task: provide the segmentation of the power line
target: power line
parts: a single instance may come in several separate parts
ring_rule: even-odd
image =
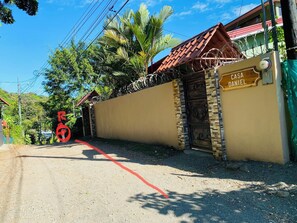
[[[85,52],[95,41],[103,32],[106,28],[113,20],[122,10],[126,5],[129,1],[130,0],[126,0],[125,2],[120,8],[108,22],[97,35],[90,43],[84,51]]]
[[[168,32],[176,34],[187,38],[191,38],[191,37],[177,32],[166,29],[163,28],[163,30]]]
[[[18,107],[19,121],[19,125],[22,125],[22,121],[21,108],[21,96],[20,87],[20,83],[18,83]]]
[[[77,34],[77,33],[82,27],[86,22],[94,13],[102,3],[103,1],[95,8],[94,8],[98,1],[94,0],[92,2],[80,18],[75,25],[71,30],[66,36],[60,45],[65,46],[67,46],[72,37]],[[34,77],[28,80],[30,81],[30,82],[25,89],[24,89],[20,92],[23,93],[27,91],[32,88],[35,84],[38,78],[43,74],[43,70],[47,69],[50,66],[48,62],[46,61],[36,74],[34,74]]]
[[[105,0],[100,1],[102,2],[96,1],[96,2],[93,0],[92,2],[80,18],[72,28],[71,30],[66,36],[60,45],[62,47],[66,47],[69,43],[86,24],[91,18],[98,10],[104,4]],[[84,40],[84,41],[92,34],[94,30],[102,21],[104,17],[107,13],[107,8],[112,9],[118,0],[109,0],[109,1],[105,6],[99,13],[98,11],[98,16],[94,19],[91,25],[86,29],[85,33],[81,36],[80,41]]]
[[[106,5],[103,10],[95,20],[86,32],[84,36],[79,40],[85,42],[94,31],[97,26],[101,23],[110,10],[111,9],[112,9],[117,2],[119,0],[109,0],[109,1]]]
[[[67,46],[71,40],[82,28],[91,17],[97,11],[99,7],[103,4],[104,0],[102,1],[98,4],[98,1],[93,0],[92,2],[80,18],[68,33],[61,43],[60,46]],[[113,9],[118,0],[109,0],[99,14],[80,39],[80,41],[86,41],[91,35],[98,26],[108,14],[111,11],[113,11]],[[32,81],[27,85],[27,87],[20,92],[23,93],[27,91],[32,88],[35,84],[37,80],[43,73],[42,71],[50,66],[48,62],[45,62],[44,64],[34,76],[34,77],[28,80]],[[101,31],[92,39],[90,43],[83,52],[82,54],[84,54],[89,47],[93,44],[98,37],[102,34],[106,27],[120,12],[126,5],[129,1],[130,0],[126,0],[125,2],[118,11],[115,11],[115,15],[109,20],[108,24],[104,26],[103,27]]]
[[[21,90],[21,93],[24,93],[33,87],[34,87],[34,86],[38,79],[42,74],[42,72],[38,71],[34,73],[34,77],[32,78],[33,80],[29,83],[25,89]],[[45,67],[47,65],[45,64],[41,67]]]
[[[92,2],[87,9],[84,13],[72,28],[71,31],[70,31],[62,42],[61,44],[63,48],[63,46],[67,46],[69,42],[81,29],[91,17],[95,12],[101,5],[104,1],[104,0],[100,3],[99,2],[99,5],[97,0],[95,4],[94,1],[95,3],[95,0],[92,1]],[[93,4],[94,2],[94,5],[91,8],[91,4]],[[96,8],[95,9],[96,4],[98,4]]]
[[[37,73],[38,74],[34,74],[34,77],[30,79],[31,81],[24,90],[23,88],[21,92],[21,93],[25,93],[26,92],[34,86],[37,81],[37,80],[42,74],[43,73],[42,70],[44,70],[49,67],[49,66],[48,62],[45,62],[42,67],[41,67]],[[75,25],[72,29],[66,36],[62,42],[62,45],[68,45],[68,42],[66,41],[70,41],[72,37],[71,35],[75,35],[80,28],[84,25],[86,21],[82,24],[82,22],[80,22],[84,20],[78,20],[77,25],[79,25],[81,26],[77,29]],[[93,5],[93,7],[86,13],[86,10],[85,12],[81,18],[85,19],[90,13],[91,12],[89,11],[93,9],[95,5]],[[90,7],[89,5],[88,10]],[[93,0],[92,4],[94,2]],[[96,10],[98,8],[97,6]],[[93,12],[94,14],[94,9]]]
[[[24,83],[32,81],[32,79],[35,77],[28,79],[27,80],[19,81],[0,81],[0,84],[11,84]]]
[[[115,17],[119,14],[129,1],[130,0],[126,0],[124,4],[120,8],[118,11],[114,11],[113,9],[118,0],[109,0],[96,18],[81,37],[79,41],[87,41],[90,36],[107,15],[111,11],[115,13],[105,26],[104,24],[102,29],[90,42],[83,52],[84,54],[86,51],[104,31],[108,25],[112,22]],[[103,5],[104,0],[99,3],[99,5],[97,0],[93,0],[76,23],[68,33],[59,46],[63,47],[67,46],[71,40],[82,28],[98,9],[99,7]],[[40,69],[37,75],[35,74],[34,78],[28,79],[32,81],[26,88],[22,90],[22,93],[26,92],[34,86],[38,78],[43,74],[42,70],[44,70],[50,66],[48,62],[45,63]],[[188,38],[189,36],[173,31],[168,30],[166,29],[162,29],[164,30],[178,35],[183,36]]]

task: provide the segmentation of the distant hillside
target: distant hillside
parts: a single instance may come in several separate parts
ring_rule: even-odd
[[[18,94],[16,93],[10,93],[0,88],[0,97],[4,99],[4,100],[10,104],[12,104],[18,100]],[[48,98],[45,96],[41,96],[34,93],[24,93],[20,96],[23,98],[29,99],[35,101],[41,102],[46,100]]]
[[[4,99],[4,100],[10,104],[11,104],[15,101],[17,100],[17,94],[15,93],[9,93],[6,91],[0,88],[0,97]]]
[[[8,123],[10,131],[10,136],[14,139],[14,143],[18,143],[22,144],[25,143],[29,144],[34,143],[40,143],[40,138],[39,134],[41,130],[45,130],[50,129],[46,115],[43,105],[47,100],[48,97],[44,96],[37,95],[33,93],[27,93],[21,94],[21,119],[20,121],[18,102],[18,93],[10,93],[0,88],[0,97],[9,103],[9,106],[4,106],[2,111],[3,115],[3,119]],[[20,122],[22,124],[20,127]]]

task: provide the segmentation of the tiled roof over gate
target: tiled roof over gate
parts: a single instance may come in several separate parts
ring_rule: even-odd
[[[231,41],[223,25],[220,23],[214,26],[203,32],[195,36],[190,39],[185,41],[179,45],[173,48],[170,53],[165,59],[155,73],[160,73],[165,71],[171,68],[179,66],[190,62],[196,60],[209,50],[213,48],[217,48],[219,49],[223,47],[226,43]],[[213,40],[214,34],[215,38]]]

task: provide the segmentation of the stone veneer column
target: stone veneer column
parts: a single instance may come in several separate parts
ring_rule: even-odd
[[[89,115],[90,123],[91,137],[96,137],[96,126],[95,117],[95,113],[94,104],[90,103],[89,108]]]
[[[226,155],[226,151],[224,135],[223,123],[222,119],[221,100],[219,83],[218,78],[218,74],[213,70],[207,70],[205,73],[206,91],[207,93],[208,107],[210,126],[211,138],[213,153],[214,157],[219,160],[225,160],[227,159]]]
[[[172,81],[172,82],[174,93],[174,103],[177,123],[178,135],[178,141],[179,149],[181,150],[190,148],[189,143],[189,137],[187,123],[186,109],[185,100],[184,90],[182,81],[180,79],[176,79]]]

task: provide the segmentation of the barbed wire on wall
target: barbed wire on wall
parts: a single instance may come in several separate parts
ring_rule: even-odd
[[[199,58],[197,58],[192,62],[187,64],[187,66],[191,71],[195,72],[203,70],[208,70],[212,68],[217,68],[224,65],[237,62],[243,60],[245,57],[245,55],[241,53],[239,48],[234,43],[230,42],[223,45],[220,49],[216,48],[212,48],[206,52]],[[131,83],[120,88],[111,95],[109,99],[132,93],[151,87],[166,83],[176,79],[181,78],[184,74],[184,70],[183,72],[178,68],[172,68],[162,73],[157,73],[149,74],[145,77],[141,77],[135,81]],[[96,102],[106,100],[106,98],[97,96],[92,99],[95,104]]]
[[[159,85],[170,82],[171,81],[175,79],[181,78],[181,72],[180,72],[176,69],[170,69],[165,72],[161,73],[157,73],[149,74],[145,77],[141,77],[135,81],[127,85],[120,88],[115,92],[113,93],[109,99],[136,92],[145,89]],[[106,100],[108,99],[98,96],[96,96],[92,98],[92,102],[95,103]]]
[[[244,54],[242,54],[239,48],[235,44],[231,43],[225,43],[224,46],[219,49],[217,48],[212,48],[206,52],[199,58],[197,58],[197,59],[199,63],[199,68],[203,70],[207,70],[213,68],[217,68],[224,65],[237,62],[246,58]]]
[[[169,69],[169,70],[163,73],[159,73],[149,74],[145,77],[141,77],[135,81],[126,86],[123,87],[119,89],[116,96],[121,96],[121,95],[133,93],[144,89],[162,84],[169,82],[173,80],[181,77],[181,74],[175,69]]]

